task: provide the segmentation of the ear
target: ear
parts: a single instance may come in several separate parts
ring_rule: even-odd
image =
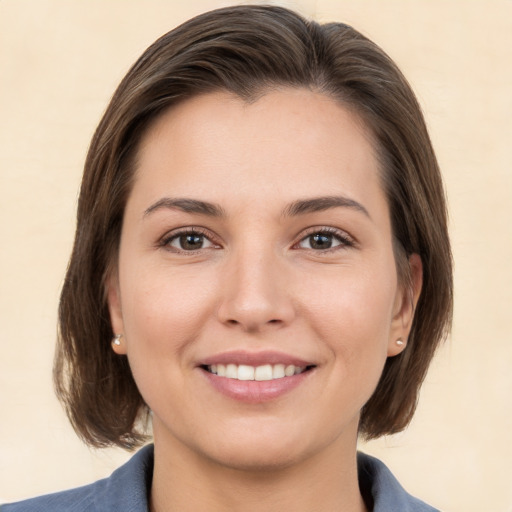
[[[114,272],[107,280],[106,287],[107,299],[111,323],[114,334],[124,334],[124,325],[122,311],[122,307],[120,297],[119,282],[116,274]],[[117,355],[126,355],[126,345],[121,337],[121,345],[112,344],[112,348]]]
[[[388,344],[388,356],[395,356],[402,352],[407,346],[407,341],[412,325],[416,306],[420,296],[423,280],[423,268],[421,259],[418,254],[413,254],[408,258],[410,279],[409,283],[405,283],[397,293],[394,306],[393,316]],[[401,340],[404,343],[396,343]]]

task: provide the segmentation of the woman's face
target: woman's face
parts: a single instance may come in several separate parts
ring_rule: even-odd
[[[109,302],[114,332],[124,334],[123,343],[116,351],[127,354],[138,388],[153,413],[155,443],[176,453],[185,453],[233,467],[245,468],[289,465],[312,456],[355,449],[360,410],[375,389],[387,357],[402,351],[395,340],[407,337],[412,315],[410,299],[397,282],[388,204],[380,184],[377,158],[362,124],[353,114],[326,96],[301,89],[271,91],[250,105],[227,93],[214,93],[196,97],[168,110],[150,129],[140,145],[134,185],[125,210],[117,274],[109,285]]]

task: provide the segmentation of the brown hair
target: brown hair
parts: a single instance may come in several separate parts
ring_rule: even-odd
[[[286,8],[266,6],[239,6],[215,10],[196,17],[163,36],[145,51],[119,85],[93,137],[86,160],[78,207],[76,238],[61,297],[58,341],[54,372],[56,390],[77,433],[92,446],[118,445],[130,449],[144,441],[144,429],[140,422],[148,410],[135,384],[126,357],[115,356],[110,345],[112,333],[105,293],[105,280],[115,268],[125,205],[131,189],[137,146],[146,129],[169,106],[193,96],[215,90],[227,90],[248,101],[276,86],[310,88],[335,98],[358,114],[372,133],[382,169],[383,186],[388,198],[399,279],[408,285],[408,254],[419,253],[423,263],[423,285],[406,350],[387,361],[380,382],[361,414],[360,431],[367,439],[397,432],[407,427],[415,410],[419,389],[436,348],[449,327],[452,309],[452,267],[443,187],[437,163],[420,108],[408,83],[391,59],[376,45],[349,26],[337,23],[321,24],[304,19]]]

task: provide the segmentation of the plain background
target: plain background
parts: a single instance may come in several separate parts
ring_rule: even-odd
[[[382,457],[409,491],[447,512],[512,512],[512,169],[512,0],[425,0],[421,1],[363,0],[277,1],[320,21],[347,21],[379,44],[395,59],[412,84],[423,107],[446,182],[455,262],[456,305],[453,333],[436,358],[424,386],[418,411],[410,428],[405,433],[362,446],[364,450]],[[231,2],[208,0],[185,2],[157,0],[0,0],[0,503],[87,483],[106,475],[130,455],[119,450],[93,451],[79,443],[52,392],[51,374],[58,297],[72,242],[77,194],[85,152],[94,129],[116,85],[139,54],[160,35],[193,15]]]

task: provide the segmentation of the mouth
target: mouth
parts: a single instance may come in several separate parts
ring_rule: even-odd
[[[255,366],[240,364],[228,363],[230,364],[220,364],[202,365],[201,368],[211,374],[228,379],[243,381],[269,381],[281,379],[304,373],[313,369],[316,365],[305,365],[301,366],[292,364],[276,363],[278,364],[266,364]]]
[[[309,379],[318,367],[316,362],[273,350],[257,351],[235,350],[213,355],[199,362],[198,368],[212,387],[222,394],[239,402],[254,404],[273,401],[291,392]]]

